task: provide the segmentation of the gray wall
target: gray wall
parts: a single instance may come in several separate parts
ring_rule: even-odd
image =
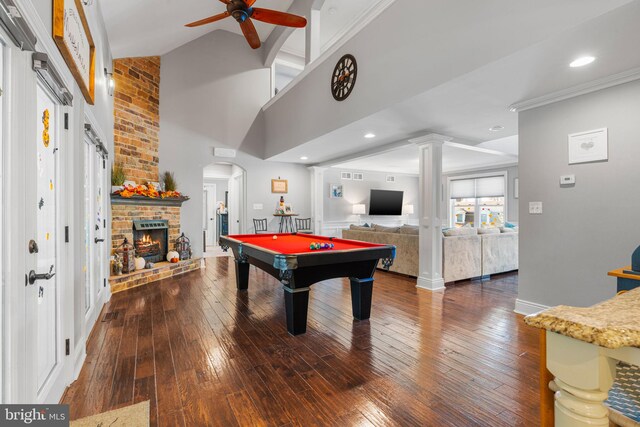
[[[487,169],[483,169],[443,174],[443,183],[446,183],[448,178],[452,178],[458,176],[472,176],[478,174],[484,174],[496,172],[501,173],[506,170],[508,179],[507,196],[506,205],[507,203],[507,221],[512,222],[519,222],[519,210],[518,199],[515,198],[514,193],[515,184],[514,180],[519,177],[518,166],[513,166],[511,167],[507,167]],[[444,209],[448,210],[448,201],[445,200]],[[448,213],[445,212],[442,216],[448,218]]]
[[[403,205],[414,204],[414,214],[395,217],[361,215],[361,222],[388,222],[392,220],[400,223],[418,219],[418,177],[414,175],[407,175],[378,172],[362,171],[337,168],[330,168],[324,172],[324,201],[323,218],[324,222],[339,221],[357,221],[357,216],[352,215],[352,208],[354,204],[365,204],[367,213],[370,207],[369,198],[371,189],[395,190],[404,191]],[[340,173],[344,171],[364,173],[364,181],[342,180]],[[343,198],[329,198],[331,184],[343,185]],[[395,183],[386,183],[386,175],[393,175],[397,178]]]
[[[445,9],[439,1],[420,1],[398,0],[342,46],[324,62],[319,64],[300,81],[265,110],[267,157],[271,157],[303,143],[321,136],[431,89],[523,48],[537,43],[623,3],[623,1],[575,0],[554,1],[548,0],[509,2],[509,20],[498,14],[494,14],[488,5],[503,4],[503,1],[460,0],[448,3]],[[338,59],[346,53],[352,54],[357,58],[359,73],[354,91],[345,102],[336,103],[331,96],[329,78]],[[482,38],[474,37],[480,33],[484,34]]]
[[[606,274],[610,270],[630,264],[630,254],[640,243],[640,227],[637,220],[640,204],[638,185],[640,181],[640,81],[629,83],[521,113],[519,117],[519,156],[520,190],[520,256],[519,299],[545,305],[569,304],[579,306],[587,306],[615,295],[615,280]],[[609,130],[609,160],[605,162],[568,165],[567,134],[603,128]],[[559,184],[560,175],[576,174],[576,187],[561,188]],[[543,201],[543,215],[528,215],[529,201]]]
[[[223,31],[215,31],[161,57],[159,166],[161,171],[169,170],[175,173],[179,190],[192,198],[183,205],[181,212],[182,231],[191,239],[195,255],[200,257],[202,250],[203,168],[215,162],[229,162],[230,159],[214,158],[213,147],[224,147],[238,149],[238,156],[230,161],[247,170],[245,231],[252,231],[252,217],[273,218],[272,214],[280,195],[270,194],[271,178],[289,179],[289,193],[284,197],[302,216],[310,216],[310,175],[305,166],[265,161],[261,159],[262,147],[252,147],[242,143],[247,134],[256,137],[261,134],[259,111],[270,96],[270,70],[262,65],[261,52],[249,50],[243,37]],[[264,204],[264,210],[253,210],[253,204]]]

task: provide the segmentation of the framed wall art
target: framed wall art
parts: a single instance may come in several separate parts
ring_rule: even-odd
[[[288,181],[283,179],[272,179],[271,182],[271,192],[274,193],[280,193],[284,194],[288,193]]]
[[[53,38],[82,92],[87,103],[94,105],[95,85],[95,45],[86,18],[81,0],[53,0]]]
[[[331,184],[330,187],[330,198],[342,198],[343,196],[343,186],[338,184]]]
[[[576,133],[568,135],[568,144],[569,164],[576,164],[608,160],[608,128],[600,129]]]

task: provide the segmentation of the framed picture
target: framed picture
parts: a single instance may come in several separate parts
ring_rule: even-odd
[[[284,194],[288,193],[288,182],[287,180],[279,179],[272,179],[271,182],[271,192],[274,193],[284,193]]]
[[[342,198],[343,196],[343,186],[341,185],[335,184],[331,184],[330,187],[330,198]]]
[[[608,160],[608,128],[600,129],[577,133],[568,135],[568,142],[569,164],[576,164]]]
[[[95,81],[95,47],[86,18],[81,0],[53,0],[53,38],[64,59],[71,71],[82,92],[87,103],[94,105]]]
[[[341,172],[341,179],[344,180],[352,180],[352,173],[350,172]]]
[[[284,213],[287,214],[291,214],[293,213],[293,209],[291,204],[285,204],[284,209]]]

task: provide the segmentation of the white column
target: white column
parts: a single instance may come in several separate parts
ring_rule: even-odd
[[[305,58],[305,64],[308,64],[317,59],[320,54],[320,26],[321,12],[319,8],[312,7],[309,13],[308,22],[305,32],[306,41]]]
[[[419,217],[419,274],[416,287],[433,291],[444,289],[444,281],[442,271],[443,260],[442,239],[442,145],[452,138],[436,134],[429,134],[409,141],[418,146],[420,166],[418,211]]]
[[[324,204],[325,191],[324,190],[324,173],[327,168],[323,167],[312,166],[307,169],[310,171],[310,185],[311,207],[311,213],[312,217],[314,234],[319,235],[322,233],[323,224]]]

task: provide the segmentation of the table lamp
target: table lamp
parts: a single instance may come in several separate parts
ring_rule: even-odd
[[[352,212],[353,214],[358,216],[358,225],[360,225],[360,216],[364,214],[366,214],[366,206],[363,204],[355,204],[354,203]]]

